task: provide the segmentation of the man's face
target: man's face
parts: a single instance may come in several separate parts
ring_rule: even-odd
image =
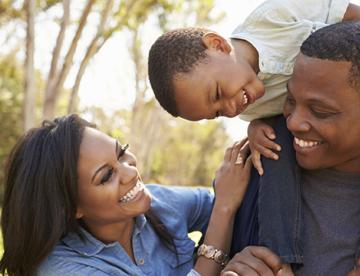
[[[229,53],[209,48],[206,52],[208,56],[205,60],[197,64],[191,72],[176,75],[174,79],[175,100],[179,111],[179,116],[185,119],[193,121],[204,119],[213,119],[219,116],[232,117],[236,116],[245,110],[247,106],[255,101],[264,94],[264,89],[263,85],[252,68],[245,62],[241,63],[237,62]]]
[[[350,62],[340,62],[318,59],[300,55],[296,62],[293,75],[288,84],[288,95],[284,107],[284,114],[287,119],[287,126],[294,136],[293,146],[296,152],[296,157],[300,166],[306,169],[332,168],[341,171],[360,172],[360,92],[348,85]]]

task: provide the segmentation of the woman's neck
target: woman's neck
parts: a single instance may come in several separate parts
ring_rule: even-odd
[[[94,237],[106,244],[118,241],[120,244],[132,260],[135,261],[133,252],[132,247],[132,236],[135,222],[135,218],[128,220],[124,222],[114,224],[102,225],[91,225],[90,223],[86,223],[88,230]]]

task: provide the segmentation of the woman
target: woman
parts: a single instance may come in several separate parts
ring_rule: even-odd
[[[12,275],[197,275],[217,275],[226,262],[226,254],[229,250],[234,216],[245,193],[250,171],[250,161],[242,162],[248,153],[248,148],[243,141],[226,150],[224,161],[216,176],[215,187],[216,199],[205,189],[167,188],[157,185],[144,185],[137,170],[135,157],[127,149],[128,145],[122,145],[114,139],[97,130],[90,124],[76,115],[69,115],[50,122],[44,122],[42,127],[31,130],[22,137],[12,151],[7,167],[3,210],[1,223],[4,241],[4,253],[0,265],[0,271]],[[208,223],[207,233],[198,253],[199,257],[193,269],[193,258],[194,243],[187,237],[188,231],[203,230]]]

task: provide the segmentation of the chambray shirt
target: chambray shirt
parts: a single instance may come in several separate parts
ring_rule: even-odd
[[[151,207],[154,212],[166,226],[173,238],[178,252],[178,260],[175,254],[165,247],[144,215],[136,217],[132,238],[133,248],[136,264],[130,258],[118,242],[106,244],[98,240],[82,228],[86,240],[81,240],[77,234],[71,233],[64,237],[40,266],[38,270],[38,275],[50,276],[57,275],[151,275],[161,276],[176,275],[185,275],[200,276],[193,268],[193,261],[194,243],[188,236],[188,232],[204,230],[209,220],[214,196],[207,189],[195,188],[197,189],[174,187],[168,188],[160,185],[150,184],[146,186],[153,196]]]
[[[246,40],[254,46],[259,55],[259,67],[260,71],[258,75],[259,79],[263,81],[265,88],[265,95],[246,108],[247,109],[238,116],[244,120],[249,121],[260,118],[268,117],[281,114],[283,105],[287,93],[286,85],[292,73],[296,58],[300,51],[300,47],[304,40],[313,32],[325,26],[342,21],[344,15],[349,4],[349,0],[267,0],[253,11],[233,32],[230,38]]]

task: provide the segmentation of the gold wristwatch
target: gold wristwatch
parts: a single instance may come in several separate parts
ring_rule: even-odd
[[[198,248],[197,255],[198,256],[203,256],[209,259],[211,259],[222,266],[225,266],[227,263],[229,259],[228,255],[222,251],[218,249],[217,250],[214,246],[203,244]]]

